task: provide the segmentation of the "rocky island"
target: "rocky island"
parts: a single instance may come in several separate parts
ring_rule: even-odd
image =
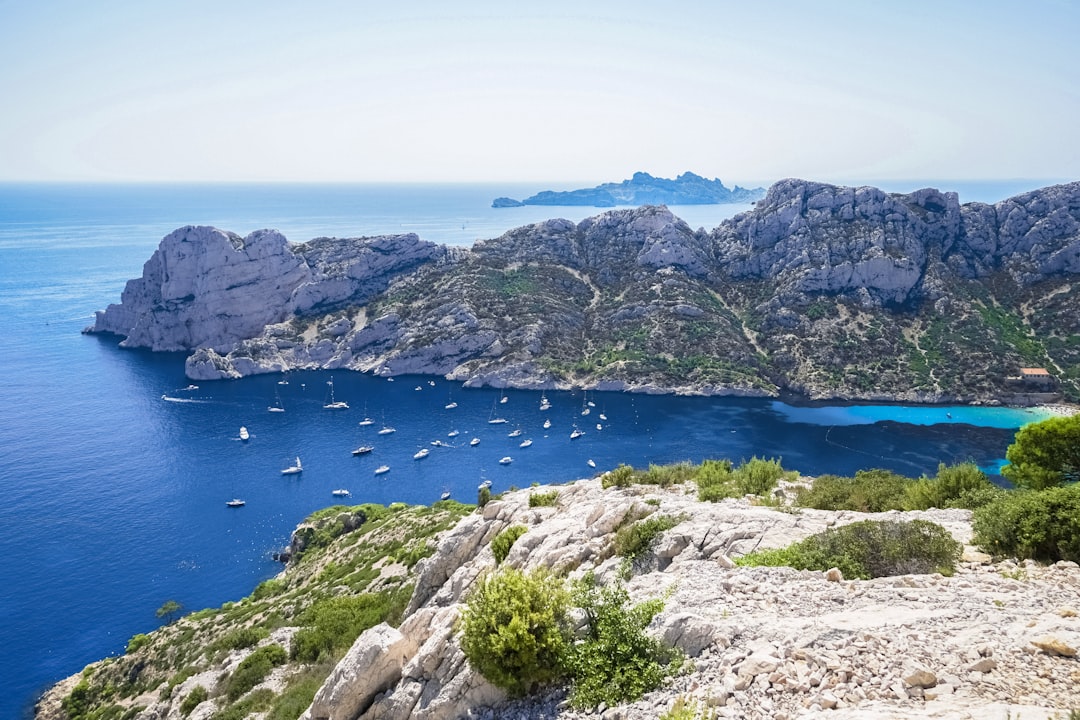
[[[493,208],[519,207],[526,205],[549,206],[588,206],[601,208],[622,205],[638,206],[647,204],[684,205],[737,203],[750,203],[762,198],[765,193],[764,188],[747,189],[736,186],[730,190],[718,179],[709,180],[690,172],[683,173],[674,179],[656,178],[645,172],[636,172],[631,179],[618,183],[606,183],[592,188],[567,191],[543,191],[520,201],[505,197],[496,198],[492,204]]]
[[[122,335],[122,346],[190,352],[185,369],[191,379],[207,380],[299,369],[350,369],[384,375],[435,373],[471,385],[773,396],[869,401],[1021,403],[1080,397],[1080,200],[1080,182],[1047,187],[998,202],[961,204],[956,194],[930,189],[902,194],[791,179],[777,182],[754,208],[708,230],[694,230],[662,206],[612,210],[577,223],[555,219],[515,229],[469,248],[441,247],[411,235],[345,239],[321,238],[295,245],[273,230],[242,237],[210,227],[183,227],[164,238],[139,278],[129,281],[120,302],[99,313],[90,331]],[[1039,376],[1024,377],[1021,368],[1041,369]]]

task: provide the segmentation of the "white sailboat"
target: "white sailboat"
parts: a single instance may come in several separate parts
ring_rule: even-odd
[[[349,407],[345,401],[335,401],[334,396],[334,387],[333,378],[332,377],[327,382],[329,389],[329,400],[322,406],[326,409],[348,409]]]
[[[281,413],[286,412],[281,402],[280,395],[276,390],[274,403],[266,408],[270,412]]]
[[[281,474],[286,475],[297,474],[301,473],[303,469],[302,466],[301,461],[298,455],[295,460],[295,464],[288,467],[282,469]]]
[[[488,423],[491,424],[500,424],[508,422],[505,418],[498,417],[496,414],[496,409],[498,402],[497,400],[493,405],[491,413],[490,412]]]

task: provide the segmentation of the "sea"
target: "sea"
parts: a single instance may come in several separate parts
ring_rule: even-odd
[[[96,660],[123,653],[129,638],[159,626],[155,611],[170,599],[190,612],[240,598],[283,568],[272,558],[307,514],[334,503],[432,503],[444,495],[474,503],[480,481],[491,480],[493,492],[539,483],[566,483],[627,462],[635,466],[712,458],[774,457],[806,474],[852,473],[861,468],[886,467],[911,476],[934,472],[938,464],[970,460],[996,472],[1018,427],[1045,416],[1036,411],[971,407],[801,406],[770,400],[468,389],[439,377],[380,378],[349,372],[294,372],[229,381],[191,383],[184,375],[184,355],[121,349],[117,337],[83,334],[95,311],[114,303],[166,234],[183,225],[206,224],[244,234],[260,228],[277,228],[291,240],[414,232],[426,240],[463,246],[551,216],[578,221],[601,211],[577,207],[490,208],[496,196],[524,197],[557,184],[333,184],[6,184],[0,184],[0,479],[0,578],[0,718],[27,718],[40,691]],[[961,199],[991,202],[1046,184],[1030,181],[948,183],[879,183],[894,192],[933,186],[960,192]],[[748,205],[671,206],[690,226],[710,229]],[[349,408],[325,410],[331,392]],[[300,457],[302,473],[281,474]],[[354,457],[352,450],[367,444],[374,451]]]

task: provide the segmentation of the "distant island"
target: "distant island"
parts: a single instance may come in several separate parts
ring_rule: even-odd
[[[766,191],[762,188],[746,189],[736,185],[734,189],[729,189],[718,179],[709,180],[690,172],[685,172],[674,179],[656,178],[645,172],[636,172],[631,179],[616,183],[606,183],[592,188],[567,191],[544,191],[520,201],[506,197],[495,198],[492,208],[520,207],[525,205],[614,207],[620,205],[687,205],[741,203],[749,203],[763,198]]]

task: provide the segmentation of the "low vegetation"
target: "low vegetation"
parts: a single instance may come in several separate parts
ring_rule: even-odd
[[[527,573],[511,568],[505,568],[480,580],[468,597],[460,626],[461,646],[471,666],[491,682],[516,697],[545,686],[569,682],[571,705],[580,709],[631,701],[656,688],[677,664],[679,654],[645,633],[645,628],[664,605],[659,599],[631,606],[628,593],[621,584],[598,587],[590,574],[569,588],[565,580],[542,569]],[[570,621],[570,609],[575,608],[586,617],[581,637],[575,638]]]
[[[935,573],[953,575],[963,547],[940,525],[922,520],[904,522],[867,520],[827,530],[785,548],[753,552],[736,560],[737,564],[745,566],[789,566],[797,569],[825,571],[835,567],[847,578],[867,579],[897,575]]]
[[[1080,562],[1080,484],[1074,484],[1042,490],[1022,490],[1001,493],[996,499],[975,511],[973,519],[974,542],[988,552],[998,556],[1035,559],[1044,562],[1064,560]]]
[[[513,545],[527,530],[526,526],[522,525],[513,525],[508,527],[501,532],[492,540],[491,545],[492,551],[497,565],[501,564],[505,559]]]

